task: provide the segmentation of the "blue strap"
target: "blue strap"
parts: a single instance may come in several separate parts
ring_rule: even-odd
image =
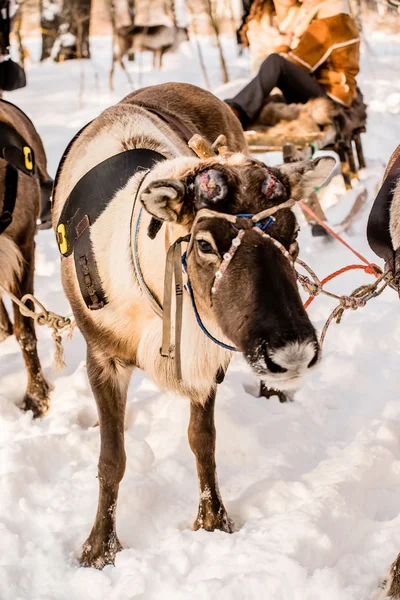
[[[254,225],[264,231],[266,229],[272,225],[276,222],[276,220],[273,216],[269,216],[264,224],[261,220],[254,224]],[[251,214],[244,213],[242,214],[238,214],[234,216],[245,218],[251,218],[255,215]],[[236,226],[235,229],[237,229]]]
[[[189,293],[194,313],[196,317],[197,322],[200,328],[207,337],[216,344],[225,349],[232,352],[239,352],[236,348],[228,345],[220,341],[213,336],[206,328],[202,321],[196,305],[192,288],[189,276],[185,288]],[[187,268],[186,251],[182,256],[182,264],[185,272],[187,275]]]
[[[139,213],[135,229],[134,242],[133,253],[133,257],[135,264],[136,274],[140,280],[141,286],[148,296],[151,302],[154,303],[155,307],[159,306],[158,307],[161,314],[162,315],[163,308],[158,301],[153,295],[151,291],[148,287],[144,279],[140,266],[137,253],[137,244],[138,236],[140,225],[143,209],[141,206]]]
[[[187,269],[187,254],[185,251],[182,256],[182,265],[184,270],[188,277],[187,283],[184,288],[189,292],[189,294],[196,320],[200,328],[203,332],[212,342],[228,351],[234,352],[238,352],[237,348],[228,345],[218,340],[208,331],[203,323],[197,308],[190,280]],[[133,253],[137,274],[142,284],[144,289],[150,298],[160,309],[162,312],[162,307],[152,294],[145,282],[141,271],[137,255],[137,239],[143,208],[141,208],[138,217],[135,230],[134,243],[134,251]],[[259,222],[254,225],[263,230],[275,223],[275,217],[270,216],[265,223]],[[234,216],[245,218],[252,218],[254,214],[238,214]]]

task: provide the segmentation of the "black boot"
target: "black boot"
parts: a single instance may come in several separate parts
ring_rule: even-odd
[[[312,225],[311,223],[311,228],[312,236],[315,237],[329,237],[329,233],[323,226],[318,223],[313,223]]]

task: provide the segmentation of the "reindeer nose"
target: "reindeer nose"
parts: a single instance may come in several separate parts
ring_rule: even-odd
[[[268,353],[268,349],[265,349],[265,359],[268,370],[272,373],[285,373],[287,372],[287,368],[281,366],[275,362],[271,359]]]
[[[276,349],[267,349],[264,354],[267,368],[270,372],[275,374],[284,373],[300,376],[308,369],[313,367],[318,361],[319,355],[319,348],[314,339],[309,339],[301,342],[297,341],[292,341]]]

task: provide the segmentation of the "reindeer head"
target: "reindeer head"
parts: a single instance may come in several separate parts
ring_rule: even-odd
[[[179,227],[170,239],[175,239],[184,230],[192,235],[188,249],[187,267],[198,311],[203,319],[216,323],[228,340],[241,351],[253,370],[265,380],[270,387],[289,389],[295,387],[300,377],[318,361],[319,349],[315,331],[305,311],[298,291],[294,270],[281,248],[294,251],[298,228],[294,214],[290,209],[279,210],[267,231],[270,237],[263,237],[247,216],[235,219],[233,215],[255,215],[290,199],[297,200],[306,199],[327,177],[334,165],[334,159],[326,158],[269,168],[262,163],[241,154],[234,154],[205,160],[181,158],[161,163],[154,168],[140,198],[146,210],[159,222],[169,221],[171,228]],[[241,241],[216,287],[216,275],[228,253],[232,252],[232,243],[242,228]],[[162,176],[167,173],[173,176],[167,179]]]

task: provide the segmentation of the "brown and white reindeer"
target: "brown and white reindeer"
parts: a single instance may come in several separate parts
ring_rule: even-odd
[[[110,72],[110,86],[112,89],[114,69],[116,60],[130,79],[123,60],[130,51],[134,53],[147,51],[153,53],[153,70],[161,69],[164,55],[168,53],[177,51],[181,43],[185,41],[189,41],[189,35],[186,27],[161,25],[132,25],[122,26],[117,29],[115,37],[116,49],[113,55],[113,60]]]
[[[258,226],[249,217],[293,199],[304,198],[327,177],[335,161],[329,158],[270,168],[246,154],[246,145],[240,124],[229,108],[210,93],[190,85],[173,83],[141,89],[102,113],[77,136],[64,157],[56,183],[53,220],[62,253],[62,281],[78,325],[87,343],[87,372],[98,407],[101,441],[99,464],[99,502],[95,524],[83,548],[81,564],[100,568],[112,562],[121,546],[116,533],[115,515],[119,484],[125,472],[124,419],[127,390],[132,371],[136,366],[144,369],[160,388],[190,398],[189,443],[196,458],[201,500],[193,529],[232,531],[232,526],[218,488],[215,460],[214,406],[217,386],[227,369],[233,353],[221,345],[235,346],[260,378],[273,388],[290,389],[296,386],[304,373],[318,362],[319,349],[315,331],[302,305],[289,252],[296,248],[297,224],[292,210],[283,209],[276,213],[276,223],[260,214]],[[161,354],[163,323],[156,306],[167,308],[168,297],[164,295],[164,272],[168,249],[183,235],[187,243],[187,275],[193,297],[178,286],[177,303],[182,300],[181,377],[177,377],[175,359]],[[221,134],[225,134],[231,153],[204,159],[194,155],[184,139],[198,133],[211,144]],[[131,175],[120,179],[124,161],[136,156],[138,163],[154,153],[155,160],[144,169],[131,168]],[[98,215],[88,214],[97,201],[101,207]],[[199,325],[198,320],[216,340],[210,340]],[[179,256],[177,279],[182,269]]]
[[[33,125],[26,115],[11,103],[1,100],[0,105],[0,275],[0,283],[18,297],[33,293],[34,268],[35,264],[35,236],[41,203],[41,191],[49,182],[46,166],[46,157],[41,140]],[[0,289],[0,342],[14,333],[21,347],[28,375],[28,384],[23,403],[24,410],[32,410],[35,417],[43,416],[48,411],[50,387],[43,375],[37,351],[37,343],[33,321],[21,315],[17,307],[14,307],[14,324],[11,323],[2,299],[2,291]]]

